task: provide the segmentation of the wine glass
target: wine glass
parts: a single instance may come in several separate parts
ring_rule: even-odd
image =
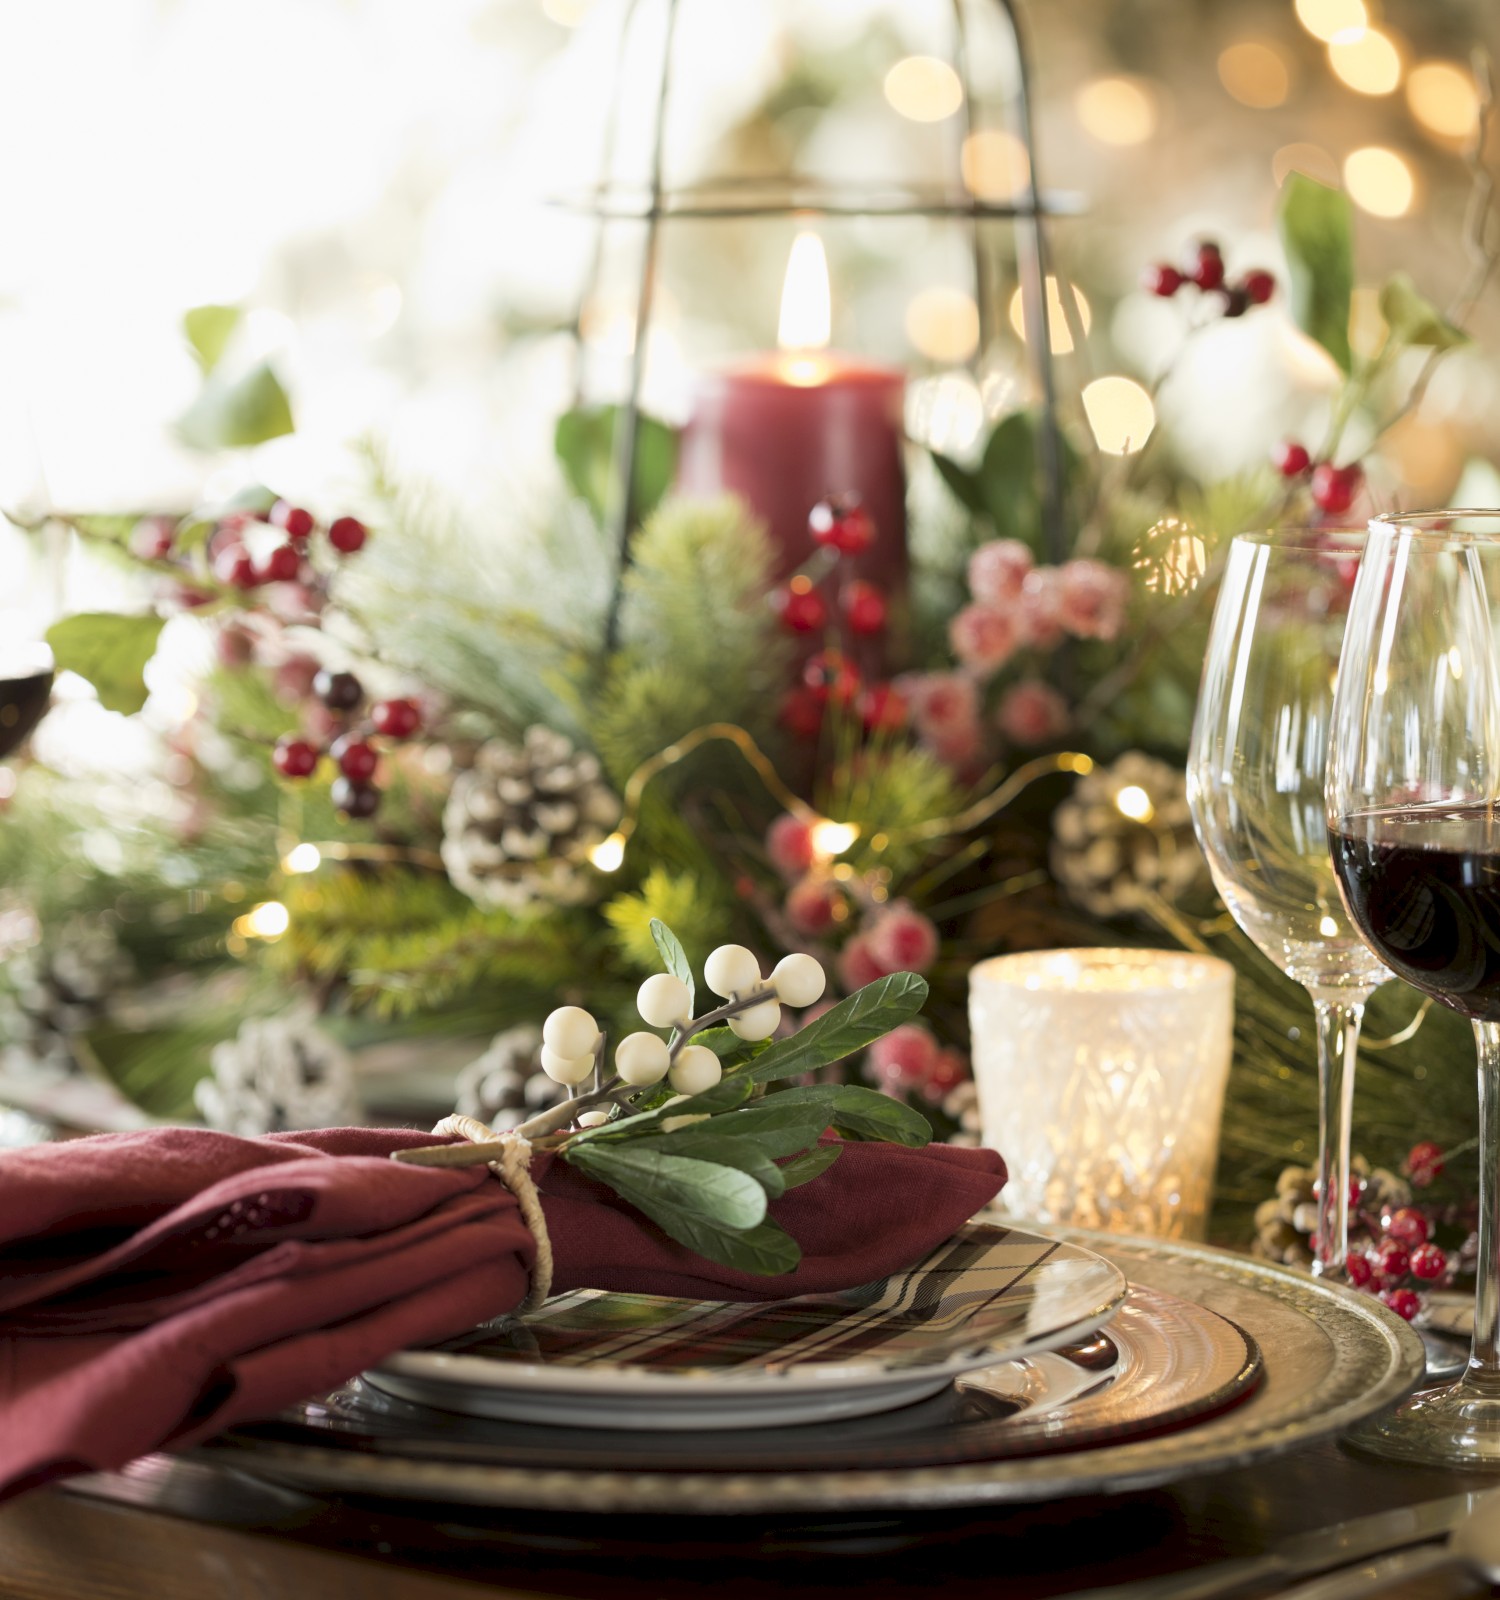
[[[1363,938],[1397,976],[1473,1021],[1479,1057],[1480,1213],[1474,1338],[1467,1372],[1453,1388],[1417,1397],[1357,1431],[1356,1443],[1376,1453],[1404,1460],[1500,1470],[1500,987],[1500,578],[1500,512],[1447,511],[1373,520],[1351,603],[1335,701],[1327,796],[1331,856],[1348,909]]]
[[[1242,535],[1232,540],[1214,615],[1189,753],[1186,785],[1195,828],[1220,895],[1239,926],[1278,968],[1310,991],[1316,1016],[1319,1092],[1318,1209],[1314,1240],[1315,1272],[1341,1279],[1347,1250],[1353,1080],[1364,1003],[1389,974],[1353,929],[1340,899],[1329,853],[1323,800],[1336,665],[1364,531],[1321,531]]]

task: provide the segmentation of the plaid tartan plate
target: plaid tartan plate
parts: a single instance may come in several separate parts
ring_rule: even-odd
[[[832,1396],[842,1391],[888,1389],[896,1399],[932,1392],[954,1375],[1068,1342],[1108,1320],[1125,1296],[1127,1284],[1119,1269],[1087,1249],[1004,1227],[972,1222],[918,1264],[886,1279],[840,1293],[748,1304],[586,1291],[558,1296],[524,1319],[505,1319],[430,1351],[405,1351],[382,1365],[371,1381],[406,1397],[453,1410],[515,1415],[501,1394],[525,1391],[559,1400],[687,1402],[696,1397],[763,1403],[770,1392]],[[668,1425],[639,1418],[632,1426]]]

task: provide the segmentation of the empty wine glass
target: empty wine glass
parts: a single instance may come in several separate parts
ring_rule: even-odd
[[[1338,655],[1364,531],[1345,530],[1242,535],[1231,542],[1210,636],[1189,755],[1186,785],[1195,828],[1220,894],[1238,925],[1276,966],[1311,992],[1316,1016],[1319,1088],[1318,1210],[1314,1241],[1315,1271],[1341,1277],[1347,1249],[1352,1101],[1355,1060],[1365,1001],[1389,975],[1352,927],[1339,897],[1328,848],[1324,802],[1327,751]]]
[[[1332,855],[1342,893],[1361,936],[1397,976],[1473,1021],[1479,1056],[1480,1192],[1475,1328],[1468,1370],[1453,1388],[1420,1396],[1358,1430],[1355,1439],[1364,1448],[1399,1459],[1500,1471],[1500,917],[1500,512],[1447,511],[1373,521],[1352,600],[1336,691],[1327,798]]]

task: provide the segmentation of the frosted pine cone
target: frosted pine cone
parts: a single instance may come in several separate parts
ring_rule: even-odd
[[[1206,869],[1193,834],[1183,772],[1140,752],[1129,752],[1109,766],[1099,767],[1078,782],[1071,795],[1055,811],[1050,859],[1053,875],[1075,901],[1094,915],[1111,918],[1138,911],[1155,897],[1172,904],[1207,884]]]
[[[280,1131],[354,1125],[362,1119],[352,1062],[342,1047],[316,1024],[310,1010],[303,1008],[282,1015],[245,1021],[235,1039],[215,1045],[210,1055],[212,1074],[195,1085],[194,1099],[203,1121],[217,1130],[248,1136]]]
[[[619,802],[603,780],[597,757],[576,749],[567,737],[543,726],[532,726],[519,747],[494,739],[479,747],[472,765],[455,779],[444,813],[443,861],[454,884],[481,905],[519,911],[534,905],[577,905],[591,899],[598,881],[588,864],[589,853],[606,838],[619,818]]]
[[[463,1069],[456,1083],[456,1112],[480,1120],[497,1131],[515,1127],[557,1099],[559,1086],[542,1071],[539,1058],[542,1041],[540,1029],[526,1024],[497,1034],[485,1052]]]
[[[105,921],[68,922],[40,947],[12,956],[10,973],[14,1011],[6,1031],[33,1061],[60,1070],[72,1065],[69,1041],[106,1018],[111,1000],[130,979],[134,966]]]
[[[951,1090],[942,1103],[942,1109],[957,1125],[957,1130],[947,1139],[949,1144],[976,1148],[982,1141],[982,1125],[978,1101],[977,1088],[972,1079],[965,1079]]]

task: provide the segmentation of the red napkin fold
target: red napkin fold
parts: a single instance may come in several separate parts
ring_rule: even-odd
[[[346,1129],[244,1138],[201,1130],[163,1129],[36,1146],[0,1155],[0,1499],[71,1473],[114,1468],[156,1447],[185,1445],[338,1385],[395,1350],[455,1336],[518,1305],[526,1293],[536,1246],[512,1195],[485,1168],[437,1169],[394,1163],[390,1152],[436,1142],[420,1131]],[[545,1152],[532,1160],[555,1260],[554,1291],[586,1287],[722,1299],[766,1299],[853,1286],[878,1279],[921,1258],[988,1202],[1006,1180],[1003,1161],[992,1151],[851,1143],[827,1174],[771,1203],[770,1212],[799,1242],[804,1256],[795,1272],[770,1279],[719,1267],[675,1244],[613,1194]]]

